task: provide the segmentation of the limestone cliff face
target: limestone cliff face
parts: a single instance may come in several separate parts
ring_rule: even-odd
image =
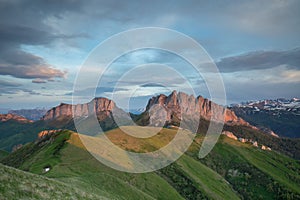
[[[200,96],[196,97],[180,92],[174,91],[168,96],[162,94],[151,98],[148,102],[146,109],[150,115],[150,125],[159,126],[164,125],[165,122],[171,122],[175,119],[179,122],[184,115],[196,119],[200,117],[207,120],[223,121],[228,124],[250,125],[242,119],[237,117],[234,112]],[[99,114],[105,118],[111,115],[112,111],[118,110],[121,112],[115,112],[118,116],[113,117],[124,118],[125,112],[118,108],[113,101],[106,98],[95,98],[89,103],[73,105],[69,104],[62,104],[49,110],[42,118],[44,120],[50,120],[62,117],[73,117],[73,111],[74,113],[74,117],[84,117],[96,114],[99,120]]]
[[[30,123],[34,121],[25,118],[25,117],[9,113],[10,114],[0,114],[0,120],[1,122],[5,122],[10,120],[14,120],[22,123]]]
[[[58,106],[51,109],[41,118],[44,120],[50,120],[55,119],[61,117],[73,117],[73,111],[74,113],[74,117],[82,117],[89,116],[95,113],[97,114],[101,112],[103,114],[109,115],[111,112],[116,106],[114,102],[113,101],[106,98],[96,98],[91,101],[91,102],[84,104],[70,105],[72,104],[63,104],[63,103]]]
[[[237,117],[234,112],[228,109],[200,96],[199,95],[196,99],[193,95],[189,95],[181,92],[178,92],[174,91],[168,96],[162,94],[151,98],[148,102],[146,107],[146,111],[149,111],[150,115],[150,125],[151,123],[151,118],[154,119],[164,118],[163,120],[171,122],[173,118],[176,117],[180,119],[184,116],[190,116],[192,117],[196,115],[201,118],[208,120],[220,121],[224,120],[225,123],[229,124],[250,125],[242,119]],[[161,109],[165,110],[163,115],[163,113]]]

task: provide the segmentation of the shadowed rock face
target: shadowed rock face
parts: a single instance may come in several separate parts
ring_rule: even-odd
[[[151,119],[159,119],[163,121],[171,122],[174,118],[182,119],[182,116],[187,116],[199,118],[199,117],[208,120],[220,121],[224,120],[224,122],[228,124],[250,125],[242,119],[237,117],[234,112],[228,109],[200,96],[199,95],[196,99],[193,95],[189,95],[181,92],[178,92],[174,91],[168,96],[162,94],[151,98],[148,102],[146,107],[146,111],[149,111],[150,115],[150,122],[151,124]],[[156,108],[159,104],[160,109],[164,109],[166,114],[162,115],[162,111]],[[156,123],[158,123],[157,120],[152,120]]]
[[[101,112],[103,114],[109,115],[114,108],[116,107],[114,102],[113,101],[106,98],[96,98],[91,101],[91,102],[84,104],[70,105],[72,104],[63,104],[63,103],[58,106],[51,109],[41,118],[44,120],[50,120],[58,118],[62,116],[67,117],[73,117],[73,111],[74,113],[74,117],[83,117],[92,115],[96,113],[97,114]]]

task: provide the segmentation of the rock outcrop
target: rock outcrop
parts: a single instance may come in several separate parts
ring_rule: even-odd
[[[58,130],[45,130],[38,133],[38,139],[42,139],[46,137],[48,137],[58,132],[59,132],[63,131],[60,129],[56,129]]]
[[[225,135],[230,138],[235,140],[239,140],[238,139],[232,132],[228,131],[224,131],[223,130],[222,135]]]
[[[69,104],[65,104],[63,103],[58,106],[51,109],[41,118],[44,120],[50,120],[58,118],[63,116],[64,117],[84,117],[89,116],[96,113],[96,114],[101,113],[107,115],[109,115],[111,112],[116,106],[114,102],[113,101],[106,98],[96,98],[89,102],[89,103],[73,105]],[[74,111],[74,116],[73,114]]]
[[[22,123],[29,123],[33,122],[33,121],[26,118],[22,116],[17,115],[9,113],[10,114],[0,114],[0,120],[1,122],[5,122],[10,120],[14,120]]]
[[[207,99],[199,95],[196,99],[193,95],[189,95],[181,92],[178,92],[174,91],[168,96],[162,94],[151,98],[148,102],[146,107],[146,111],[149,111],[150,115],[150,125],[151,123],[151,118],[156,119],[161,118],[162,121],[166,121],[168,122],[172,121],[175,117],[181,120],[183,115],[192,117],[197,115],[204,119],[208,120],[219,121],[223,121],[228,124],[249,125],[247,122],[242,119],[237,117],[234,112]],[[164,112],[160,111],[164,108]],[[156,122],[157,124],[157,120],[153,120]]]

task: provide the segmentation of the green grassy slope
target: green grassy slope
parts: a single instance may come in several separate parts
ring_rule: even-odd
[[[294,160],[278,153],[271,151],[264,151],[250,145],[238,142],[223,136],[210,154],[205,158],[200,161],[227,179],[234,189],[240,193],[241,195],[250,199],[293,199],[300,198],[300,165],[299,161]]]
[[[278,156],[278,153],[268,151],[264,151],[256,148],[241,148],[234,145],[230,146],[237,151],[236,152],[243,156],[248,162],[259,169],[263,172],[271,177],[276,181],[277,181],[283,185],[287,186],[291,191],[298,192],[300,191],[300,165],[299,161],[293,160],[283,155]]]
[[[143,174],[132,174],[119,172],[103,165],[95,159],[84,149],[83,149],[77,134],[73,134],[69,131],[64,131],[57,135],[51,144],[47,144],[41,147],[37,144],[30,143],[21,149],[11,154],[9,158],[5,159],[3,162],[28,171],[38,174],[42,174],[48,177],[54,178],[67,183],[71,182],[74,187],[83,188],[87,191],[97,194],[102,194],[105,192],[111,195],[111,198],[122,199],[150,199],[164,197],[164,199],[181,199],[181,197],[176,190],[169,185],[166,181],[155,173]],[[52,166],[50,172],[46,173],[42,170],[47,166]],[[26,158],[20,161],[19,156]]]
[[[300,162],[275,152],[263,151],[252,146],[222,136],[213,150],[206,158],[199,160],[197,156],[203,136],[197,136],[189,151],[173,164],[156,172],[143,174],[133,174],[116,171],[98,162],[84,148],[77,134],[70,131],[63,131],[50,139],[34,143],[30,143],[2,160],[3,163],[37,174],[65,182],[88,193],[119,199],[240,199],[299,199],[300,183]],[[144,140],[134,138],[125,134],[119,129],[114,129],[106,133],[112,142],[124,149],[136,152],[143,152],[152,151],[167,144],[176,135],[176,130],[164,129],[155,136]],[[52,169],[46,173],[43,169],[48,166]]]
[[[238,199],[240,198],[236,195],[238,194],[234,192],[233,191],[231,187],[225,179],[214,171],[206,166],[200,162],[198,162],[190,157],[185,155],[183,155],[177,162],[178,165],[182,168],[184,172],[196,182],[198,187],[204,191],[211,199]]]
[[[265,134],[260,131],[253,129],[249,127],[239,126],[231,126],[225,125],[223,129],[233,132],[237,137],[241,137],[251,139],[258,142],[258,143],[266,145],[270,147],[274,150],[275,150],[295,159],[300,160],[300,139],[298,138],[293,138],[295,139],[289,138],[279,138],[272,136],[268,134]]]
[[[84,200],[91,199],[109,199],[109,198],[91,193],[87,193],[87,192],[80,189],[64,183],[51,179],[41,176],[29,173],[6,166],[0,164],[0,199],[18,200],[21,199],[38,199],[36,200],[45,199],[80,199]]]

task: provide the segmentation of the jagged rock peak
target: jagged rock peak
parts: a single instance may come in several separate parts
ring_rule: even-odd
[[[186,115],[193,116],[197,115],[204,119],[211,120],[220,121],[224,119],[225,123],[247,125],[249,124],[242,119],[237,117],[234,112],[203,97],[199,95],[196,99],[193,95],[191,95],[181,92],[174,91],[168,96],[161,94],[150,99],[146,107],[146,111],[149,111],[154,105],[158,105],[165,109],[166,113],[166,119],[162,120],[170,121],[175,116],[180,119],[183,114]],[[155,112],[151,112],[151,113],[155,119],[160,118],[157,116],[155,116]]]

